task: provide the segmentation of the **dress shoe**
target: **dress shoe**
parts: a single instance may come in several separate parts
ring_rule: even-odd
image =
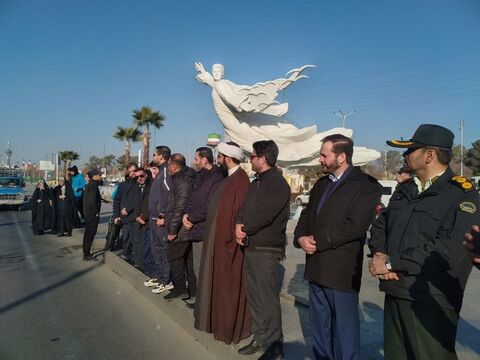
[[[89,255],[85,255],[83,258],[84,261],[98,261],[98,259],[94,258],[91,254]]]
[[[279,341],[277,341],[268,346],[264,354],[257,359],[259,360],[283,360],[284,358],[283,346],[283,342]]]
[[[246,346],[243,347],[238,350],[238,353],[242,355],[251,355],[260,351],[264,351],[264,347],[259,344],[254,340],[252,340],[251,343]]]
[[[182,289],[174,288],[170,293],[164,296],[164,299],[167,300],[173,300],[179,298],[184,298],[189,296],[188,292],[186,289]]]

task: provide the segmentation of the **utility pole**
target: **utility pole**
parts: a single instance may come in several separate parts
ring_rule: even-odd
[[[346,126],[346,118],[350,115],[356,112],[354,111],[356,110],[350,111],[352,112],[345,113],[341,110],[337,111],[339,112],[334,112],[334,114],[343,118],[342,127],[345,128]]]
[[[460,121],[460,134],[461,142],[460,155],[461,159],[460,164],[460,175],[463,176],[464,174],[464,122],[462,121]]]

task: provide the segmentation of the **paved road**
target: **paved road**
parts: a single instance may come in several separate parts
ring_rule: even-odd
[[[82,262],[78,231],[75,238],[57,238],[50,235],[32,237],[30,226],[30,212],[0,211],[0,286],[1,290],[0,305],[0,360],[39,359],[186,359],[190,358],[213,359],[212,355],[153,305],[139,296],[135,290],[101,263]]]

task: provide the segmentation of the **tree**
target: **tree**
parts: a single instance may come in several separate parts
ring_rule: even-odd
[[[144,106],[139,110],[133,110],[132,115],[133,116],[135,125],[136,125],[144,129],[143,141],[144,147],[143,162],[143,166],[147,167],[149,162],[150,146],[150,127],[152,126],[158,129],[163,127],[163,123],[166,119],[166,117],[158,111],[153,111],[150,107]]]
[[[64,162],[64,168],[63,173],[65,177],[66,175],[67,168],[71,166],[71,162],[79,159],[80,155],[76,152],[71,150],[64,150],[66,151],[61,151],[59,152],[59,156],[60,160]]]
[[[456,145],[452,147],[452,162],[456,163],[460,163],[461,161],[461,145]],[[464,146],[463,149],[463,159],[465,162],[465,157],[467,153],[467,150]]]
[[[465,156],[465,164],[473,170],[473,174],[475,175],[479,175],[480,173],[480,140],[478,140],[473,143],[472,144],[472,148],[468,149],[468,150]]]
[[[361,167],[362,171],[380,180],[380,179],[384,178],[385,174],[385,167],[383,159],[378,159],[374,161],[372,161]]]
[[[85,165],[86,169],[98,168],[96,169],[104,167],[108,169],[106,170],[111,170],[112,166],[114,165],[113,163],[115,159],[115,156],[110,154],[102,158],[100,158],[96,156],[90,156],[88,161]]]
[[[131,127],[125,128],[118,126],[116,132],[112,136],[120,141],[125,141],[125,153],[124,158],[126,163],[130,162],[130,157],[131,146],[132,142],[137,142],[141,140],[142,134],[141,130],[137,127]]]
[[[117,164],[120,169],[125,169],[127,164],[129,162],[133,162],[138,163],[138,156],[132,156],[130,157],[128,162],[127,162],[124,153],[124,155],[117,157],[115,160]]]
[[[381,158],[383,162],[384,166],[384,173],[387,177],[387,179],[390,179],[390,174],[395,174],[399,170],[403,163],[403,158],[400,152],[395,150],[388,150],[386,153],[386,159],[384,154],[383,153]]]

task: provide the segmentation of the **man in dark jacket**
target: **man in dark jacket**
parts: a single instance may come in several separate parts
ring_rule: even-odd
[[[154,260],[154,267],[152,277],[143,284],[148,287],[153,287],[152,292],[158,294],[173,288],[173,284],[170,280],[170,266],[167,255],[168,251],[168,247],[167,234],[165,226],[165,214],[167,213],[168,195],[171,184],[171,177],[167,170],[167,163],[171,155],[170,147],[165,146],[157,146],[154,151],[153,156],[153,163],[158,167],[158,173],[152,183],[148,201],[149,203],[151,240],[151,250]]]
[[[199,147],[195,153],[195,165],[197,169],[197,174],[192,194],[188,201],[187,212],[183,217],[183,226],[187,229],[186,238],[192,242],[192,253],[189,257],[193,255],[194,271],[198,274],[202,249],[201,246],[205,236],[205,226],[209,203],[223,176],[219,168],[213,165],[213,153],[211,149],[207,147]]]
[[[124,182],[120,183],[115,197],[113,203],[113,216],[116,224],[122,224],[122,246],[124,259],[131,261],[132,253],[132,226],[135,220],[135,189],[136,185],[135,174],[137,167],[136,163],[132,162],[127,164],[125,178]]]
[[[83,250],[84,260],[87,261],[96,260],[91,253],[91,247],[98,228],[101,205],[101,197],[98,186],[98,183],[101,179],[101,172],[97,169],[93,169],[88,172],[88,182],[84,192],[83,205],[83,210],[85,218],[85,230],[83,240]]]
[[[238,350],[240,354],[248,355],[261,351],[266,351],[261,359],[283,359],[283,338],[279,292],[276,274],[279,261],[284,257],[286,242],[286,227],[290,211],[290,187],[276,166],[279,149],[275,142],[269,140],[255,142],[250,156],[252,168],[258,175],[250,186],[244,203],[237,216],[235,230],[236,239],[237,243],[244,246],[244,265],[243,269],[248,307],[252,316],[252,328],[253,338],[252,343]]]
[[[149,276],[151,276],[153,264],[153,257],[151,256],[150,245],[150,232],[149,223],[150,217],[148,203],[151,181],[149,174],[144,168],[138,168],[135,172],[135,177],[137,182],[135,192],[135,222],[133,227],[134,231],[133,242],[133,249],[134,265]]]
[[[415,177],[399,186],[393,195],[386,210],[382,212],[372,228],[369,245],[374,256],[369,265],[370,274],[380,279],[380,290],[386,293],[384,311],[384,346],[386,359],[458,359],[455,350],[456,332],[466,283],[472,268],[472,262],[462,244],[465,234],[480,221],[480,203],[478,191],[462,176],[455,176],[448,165],[451,159],[454,135],[450,130],[437,125],[423,124],[416,131],[411,140],[407,141],[398,140],[386,141],[389,146],[407,149],[403,154],[407,168],[415,172]]]
[[[183,155],[177,153],[171,156],[168,163],[168,172],[172,177],[172,181],[168,197],[168,209],[166,215],[166,220],[167,238],[170,242],[168,250],[168,257],[174,289],[163,298],[170,300],[180,297],[187,298],[191,296],[195,296],[196,277],[193,270],[193,262],[188,263],[188,255],[191,251],[192,243],[186,239],[179,236],[179,232],[181,228],[183,216],[186,212],[187,207],[187,203],[192,191],[195,174],[194,170],[186,166],[185,159]],[[189,291],[187,291],[185,274],[187,271]]]
[[[360,168],[352,166],[353,140],[337,133],[323,138],[320,153],[320,162],[323,172],[329,174],[318,180],[311,191],[308,205],[302,212],[294,233],[294,245],[306,252],[305,278],[309,281],[309,305],[313,351],[316,359],[359,359],[360,334],[358,308],[358,295],[360,288],[362,272],[363,252],[367,230],[375,216],[375,207],[380,201],[382,189],[377,180],[363,173]]]

